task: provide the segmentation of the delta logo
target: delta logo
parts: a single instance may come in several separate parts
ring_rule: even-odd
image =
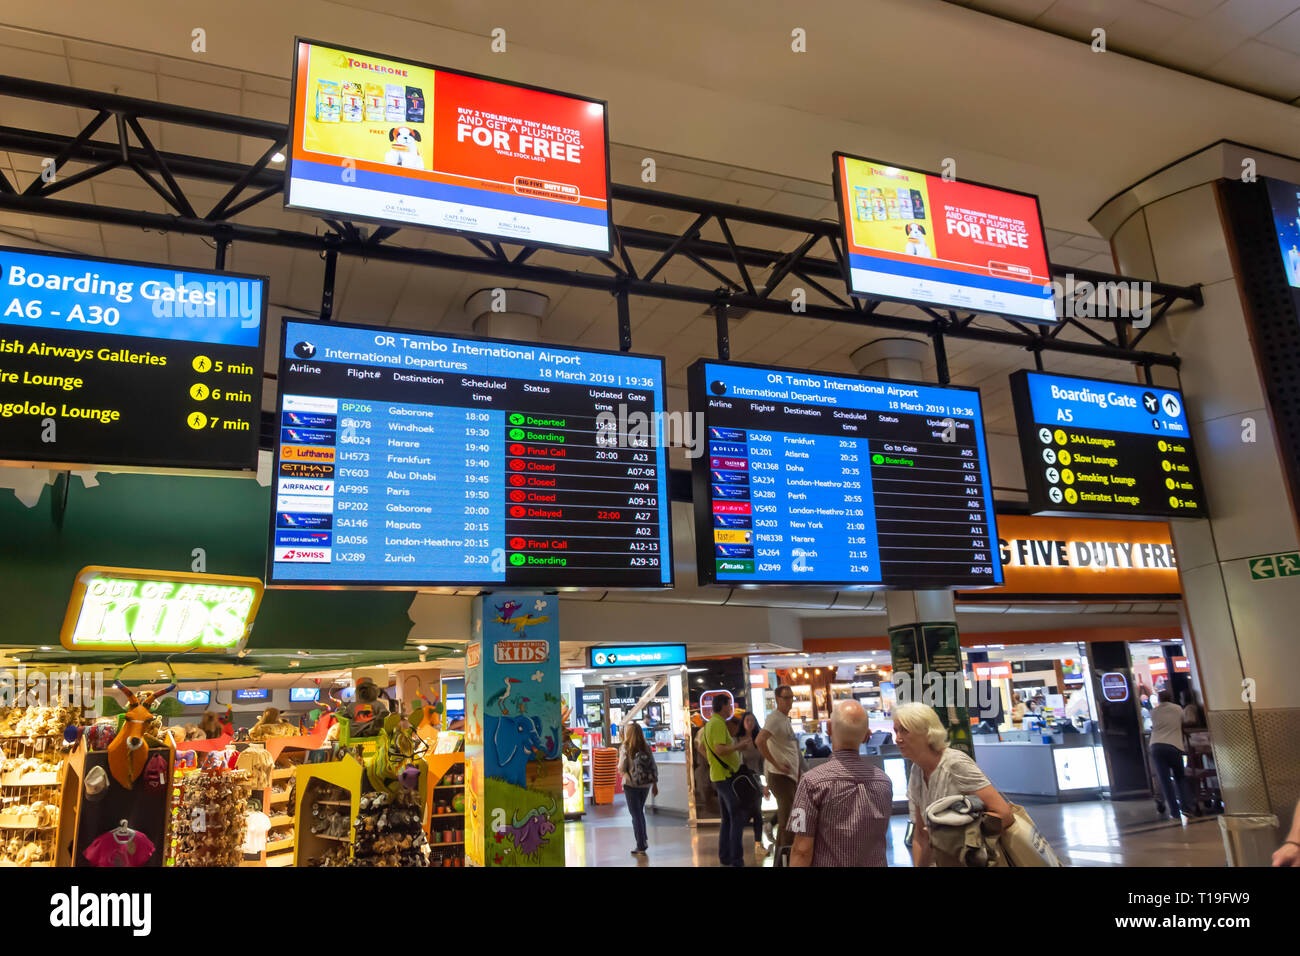
[[[493,649],[493,659],[496,664],[524,664],[543,663],[547,661],[550,655],[549,642],[542,640],[507,640],[497,642]]]
[[[282,445],[280,451],[281,461],[291,461],[333,463],[335,459],[335,448],[327,447],[300,445]]]

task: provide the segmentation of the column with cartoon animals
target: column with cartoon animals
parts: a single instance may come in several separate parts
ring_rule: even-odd
[[[466,662],[466,856],[472,865],[524,867],[564,865],[558,597],[535,593],[503,592],[475,597],[472,612],[472,635]]]

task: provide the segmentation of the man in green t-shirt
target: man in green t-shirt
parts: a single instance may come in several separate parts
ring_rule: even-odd
[[[740,742],[734,742],[726,723],[733,710],[731,697],[723,694],[716,694],[712,699],[712,715],[700,732],[703,737],[709,765],[710,775],[719,799],[721,818],[719,834],[719,860],[723,866],[744,867],[742,832],[747,815],[743,811],[730,776],[740,768],[742,759],[738,752],[752,745],[748,735],[742,735]]]

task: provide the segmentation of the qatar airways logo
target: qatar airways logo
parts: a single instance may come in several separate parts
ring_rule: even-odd
[[[407,70],[389,66],[358,60],[348,56],[347,61],[347,67],[395,76],[405,77],[409,75]]]

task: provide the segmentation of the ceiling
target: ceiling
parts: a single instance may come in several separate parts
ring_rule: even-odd
[[[946,0],[948,2],[1091,44],[1095,28],[1104,29],[1107,49],[1293,104],[1300,100],[1300,3],[1295,0]]]
[[[0,55],[8,69],[23,77],[276,121],[288,118],[288,80],[202,65],[188,60],[0,27]],[[338,263],[334,319],[423,330],[472,332],[474,316],[465,313],[467,297],[495,280],[452,271],[344,257]],[[833,220],[836,215],[830,184],[656,151],[656,182],[641,182],[643,149],[613,142],[610,162],[613,181],[809,218]],[[0,212],[0,243],[210,268],[216,255],[210,240],[121,226]],[[798,316],[754,313],[732,324],[732,358],[843,373],[855,373],[852,351],[887,332]],[[270,276],[270,312],[266,372],[276,371],[275,332],[281,315],[315,316],[320,304],[323,263],[316,253],[238,243],[231,248],[227,268]],[[632,298],[633,350],[666,356],[670,385],[684,387],[686,367],[698,357],[715,355],[715,319],[699,304]],[[953,383],[980,387],[984,395],[986,429],[996,433],[1015,433],[1006,378],[1014,369],[1032,366],[1031,355],[1004,346],[949,339],[947,352]],[[550,343],[616,349],[615,303],[606,292],[534,285],[550,297],[540,336]],[[143,123],[159,149],[249,163],[267,147],[263,141],[169,124]],[[57,198],[162,213],[169,211],[163,200],[128,169],[119,169],[64,190]],[[0,97],[0,112],[6,124],[74,136],[92,116],[87,111]],[[1058,265],[1110,271],[1114,267],[1108,244],[1096,236],[1047,228],[1050,258]],[[628,203],[614,204],[616,222],[664,232],[688,228],[689,214]],[[285,211],[274,198],[240,215],[240,223],[310,232],[326,228],[316,218]],[[1061,373],[1109,377],[1124,376],[1128,370],[1112,361],[1049,354],[1048,367]],[[789,250],[802,237],[760,226],[733,224],[736,242]],[[41,172],[41,156],[0,152],[0,171],[21,189]],[[464,254],[469,248],[462,239],[405,228],[392,242]],[[717,280],[680,257],[660,273],[667,282],[711,288]],[[595,259],[543,250],[529,264],[604,273]],[[181,185],[196,207],[211,207],[226,191],[222,185],[182,179]],[[643,272],[659,254],[632,250],[633,262]],[[785,299],[801,280],[787,277],[774,296]],[[920,316],[911,307],[883,305],[881,312]],[[724,241],[716,223],[709,223],[702,238]],[[1086,334],[1069,328],[1060,338],[1088,342]],[[263,406],[274,407],[274,386],[269,380]],[[932,354],[928,352],[923,376],[935,377]],[[831,256],[824,241],[812,250],[813,256]],[[983,317],[976,324],[1007,328],[999,320]],[[831,304],[814,290],[808,290],[811,303]],[[61,173],[68,177],[86,167],[71,163]]]

